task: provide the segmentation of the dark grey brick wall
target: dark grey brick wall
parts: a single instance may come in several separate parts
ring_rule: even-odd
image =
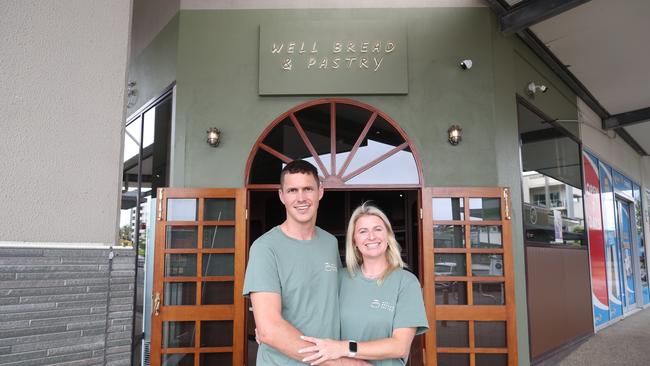
[[[129,365],[132,324],[134,283],[134,250],[117,249],[112,252],[108,249],[73,249],[0,247],[0,365],[48,365],[62,363],[69,365]]]

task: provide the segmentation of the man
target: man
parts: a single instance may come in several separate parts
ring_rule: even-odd
[[[286,221],[270,230],[255,241],[251,247],[243,294],[250,296],[260,344],[257,357],[257,366],[305,365],[300,361],[309,355],[297,353],[297,350],[313,345],[300,339],[302,335],[339,339],[340,330],[338,287],[338,270],[341,266],[336,238],[316,226],[317,209],[324,192],[315,167],[306,161],[297,160],[288,164],[281,172],[279,197],[286,210]],[[322,365],[370,365],[363,361],[345,358]]]

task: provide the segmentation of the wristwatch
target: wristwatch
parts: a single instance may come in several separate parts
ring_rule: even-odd
[[[349,358],[353,358],[356,356],[357,352],[357,342],[353,341],[354,340],[349,340],[349,351],[348,356]]]

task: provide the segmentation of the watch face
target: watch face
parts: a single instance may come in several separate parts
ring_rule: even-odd
[[[350,341],[349,344],[349,351],[351,352],[355,352],[356,354],[357,350],[357,343],[353,341]]]

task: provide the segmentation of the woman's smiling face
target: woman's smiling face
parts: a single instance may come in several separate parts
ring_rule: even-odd
[[[374,215],[365,215],[358,218],[355,223],[354,234],[354,242],[364,259],[374,258],[386,255],[388,235],[387,229],[382,219]]]

